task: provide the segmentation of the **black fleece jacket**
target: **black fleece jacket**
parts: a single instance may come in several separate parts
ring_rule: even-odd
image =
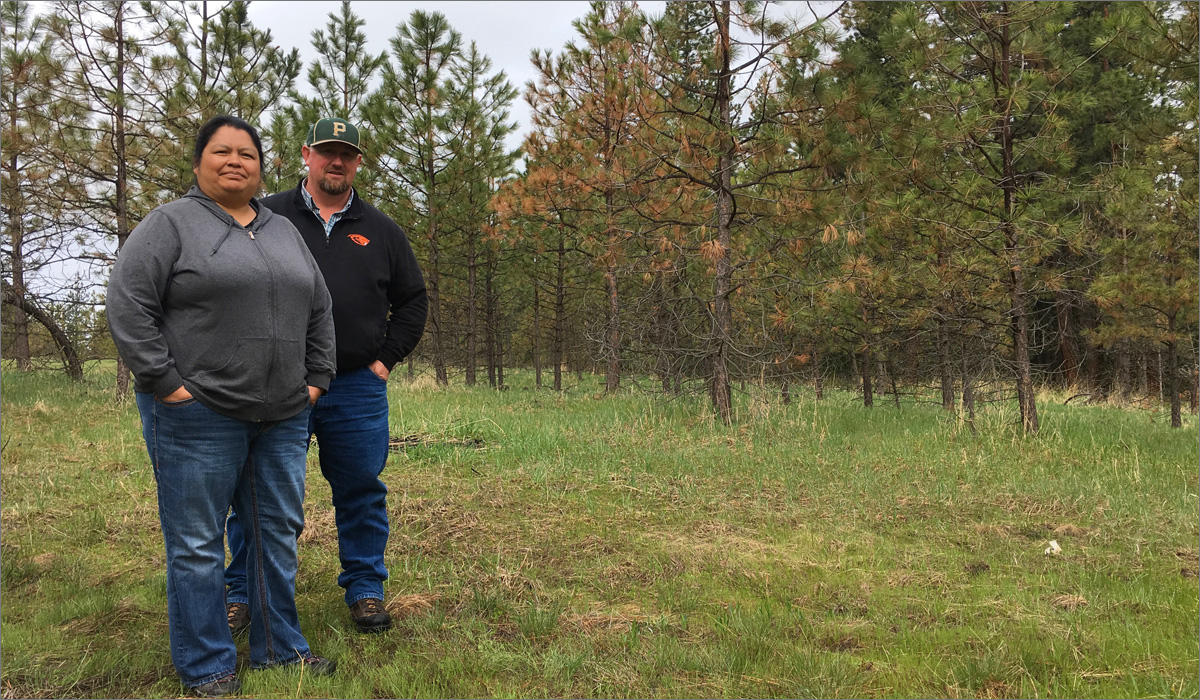
[[[291,221],[299,231],[323,275],[333,302],[333,315],[336,337],[337,370],[339,374],[363,367],[378,359],[390,370],[413,350],[423,334],[427,311],[426,286],[413,251],[401,228],[383,213],[363,200],[356,191],[349,209],[335,225],[327,241],[324,232],[324,226],[306,205],[300,190],[304,182],[303,178],[296,188],[264,198],[261,203]]]

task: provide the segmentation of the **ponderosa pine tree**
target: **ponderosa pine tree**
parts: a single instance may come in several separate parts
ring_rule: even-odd
[[[381,157],[378,163],[379,175],[401,185],[378,192],[380,207],[410,233],[420,258],[422,243],[425,250],[423,264],[429,299],[427,336],[438,385],[448,384],[447,368],[450,340],[443,305],[443,269],[442,248],[446,245],[443,214],[449,188],[448,169],[454,155],[450,147],[454,136],[449,130],[452,107],[448,83],[453,65],[461,56],[461,35],[450,26],[444,15],[416,10],[391,39],[391,63],[384,64],[380,89],[369,98],[364,112],[376,132],[374,141]]]
[[[459,61],[452,66],[449,87],[451,95],[450,132],[454,135],[450,144],[453,155],[448,179],[454,185],[446,214],[458,244],[454,257],[463,285],[459,312],[466,385],[475,385],[479,342],[483,340],[489,381],[493,387],[501,380],[502,330],[500,317],[498,268],[500,257],[490,233],[494,225],[489,205],[496,183],[512,174],[517,154],[506,148],[505,139],[517,127],[509,118],[511,105],[517,94],[502,70],[491,74],[492,62],[471,42]]]
[[[1174,427],[1182,426],[1180,390],[1186,376],[1195,402],[1196,334],[1200,320],[1197,263],[1200,252],[1196,236],[1198,221],[1197,129],[1195,120],[1200,106],[1197,95],[1197,8],[1192,4],[1179,8],[1148,4],[1121,18],[1113,30],[1126,30],[1126,37],[1117,39],[1117,46],[1133,60],[1131,64],[1151,99],[1155,118],[1143,120],[1137,136],[1147,144],[1133,153],[1120,153],[1096,175],[1097,191],[1104,193],[1098,219],[1116,234],[1101,241],[1102,270],[1087,291],[1104,313],[1094,335],[1102,345],[1148,343],[1162,348],[1164,386]]]
[[[770,19],[757,3],[705,2],[706,13],[686,15],[687,24],[669,15],[650,25],[656,54],[648,64],[647,84],[654,87],[653,102],[641,112],[651,128],[663,126],[644,147],[653,155],[656,178],[664,183],[680,179],[705,192],[708,200],[693,208],[689,249],[704,262],[712,289],[703,301],[711,322],[704,343],[710,394],[715,413],[724,424],[732,421],[731,365],[736,348],[733,299],[746,282],[735,277],[755,261],[752,238],[770,216],[782,212],[779,198],[759,199],[775,182],[812,166],[803,160],[786,156],[788,128],[802,128],[805,95],[788,94],[788,83],[778,79],[777,62],[791,50],[796,57],[809,56],[808,35],[822,35],[823,20],[818,19],[803,29]],[[701,36],[712,38],[713,51],[700,53],[700,66],[692,64],[677,47],[695,45]]]
[[[3,299],[6,322],[5,356],[16,360],[18,369],[31,370],[29,321],[31,317],[45,327],[59,349],[68,375],[77,380],[82,379],[82,369],[73,338],[60,327],[52,311],[60,289],[46,288],[50,281],[42,278],[43,270],[62,263],[72,252],[73,235],[67,203],[83,195],[78,183],[48,149],[57,119],[71,105],[55,98],[51,88],[63,78],[64,68],[53,50],[52,37],[46,33],[45,18],[33,18],[30,4],[8,1],[0,5],[0,71],[4,76],[0,89],[0,141],[4,145],[0,170],[3,174],[0,201],[5,230],[3,252]]]
[[[259,29],[248,18],[248,1],[236,0],[218,8],[211,3],[164,5],[167,17],[175,31],[175,66],[179,74],[166,102],[167,126],[175,152],[171,158],[174,166],[162,186],[168,191],[182,194],[193,182],[190,146],[199,127],[210,118],[219,114],[237,116],[259,127],[265,115],[274,112],[291,88],[300,68],[298,49],[284,51],[274,44],[270,30]],[[269,163],[264,163],[264,185],[270,171]]]
[[[374,54],[367,49],[367,38],[363,30],[365,21],[353,12],[350,1],[343,0],[337,11],[328,14],[325,26],[311,31],[311,44],[317,58],[309,63],[306,75],[308,89],[303,92],[293,89],[289,93],[291,104],[276,106],[266,131],[271,169],[270,177],[264,177],[264,187],[272,193],[296,186],[303,169],[300,148],[309,126],[320,118],[335,116],[346,118],[360,126],[364,140],[364,163],[356,178],[355,187],[373,202],[379,199],[376,189],[377,164],[380,154],[374,143],[375,131],[367,119],[365,104],[370,94],[372,81],[379,75],[387,61],[387,53]]]
[[[163,96],[176,75],[172,62],[159,53],[173,40],[171,24],[163,19],[161,6],[135,3],[128,0],[86,1],[60,0],[49,19],[49,29],[56,39],[57,58],[66,68],[63,79],[54,86],[53,97],[73,105],[59,113],[63,120],[53,126],[57,139],[50,145],[60,163],[83,182],[87,195],[67,205],[77,214],[76,229],[84,236],[114,242],[118,252],[136,223],[157,204],[177,195],[154,184],[163,169],[164,154],[171,153],[168,134],[164,127]],[[119,399],[128,396],[129,372],[118,358],[116,385]]]
[[[1036,433],[1039,426],[1035,400],[1031,356],[1032,302],[1045,287],[1042,266],[1048,255],[1072,237],[1071,230],[1079,222],[1064,213],[1063,198],[1070,195],[1064,175],[1073,164],[1065,115],[1080,96],[1065,87],[1062,79],[1090,58],[1069,53],[1059,40],[1069,5],[1000,2],[954,4],[922,3],[899,18],[908,38],[897,44],[916,80],[902,99],[914,122],[923,121],[928,134],[946,147],[940,167],[915,180],[923,195],[956,205],[944,223],[990,259],[991,299],[1004,307],[1002,319],[1010,334],[1010,365],[1024,432]]]

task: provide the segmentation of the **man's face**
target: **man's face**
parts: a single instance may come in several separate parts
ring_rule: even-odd
[[[302,157],[308,168],[310,181],[328,195],[340,195],[348,191],[353,184],[356,172],[362,161],[361,153],[348,145],[337,143],[326,143],[311,147],[302,146]]]

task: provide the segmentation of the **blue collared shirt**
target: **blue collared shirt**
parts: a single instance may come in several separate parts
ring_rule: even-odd
[[[321,216],[320,209],[315,203],[312,196],[307,190],[307,180],[299,187],[307,207],[317,218],[323,224],[326,240],[328,241],[334,226],[346,213],[349,209],[354,199],[354,190],[351,188],[349,197],[344,207],[331,215],[327,222]]]

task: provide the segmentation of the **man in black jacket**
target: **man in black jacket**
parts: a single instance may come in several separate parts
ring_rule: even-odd
[[[390,628],[392,622],[383,604],[383,581],[389,576],[383,559],[389,531],[386,507],[386,487],[378,477],[386,462],[389,442],[387,380],[391,369],[414,349],[423,333],[427,309],[426,286],[414,255],[402,230],[391,219],[359,197],[352,184],[362,159],[358,128],[342,118],[324,118],[310,128],[301,153],[309,174],[295,189],[266,197],[261,203],[290,220],[300,232],[319,267],[332,297],[338,373],[313,409],[308,431],[317,438],[322,473],[331,485],[342,570],[338,579],[354,622],[361,632],[381,632]],[[232,561],[226,572],[229,627],[236,633],[248,624],[243,537],[235,513],[227,525]]]

